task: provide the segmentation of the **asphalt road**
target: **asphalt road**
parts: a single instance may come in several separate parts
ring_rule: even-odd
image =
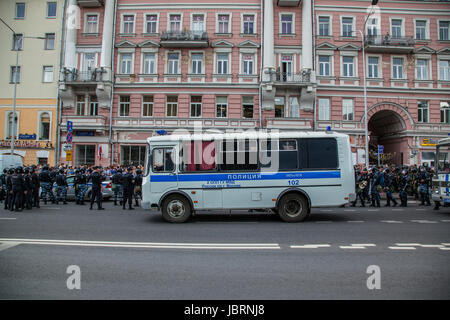
[[[450,299],[450,208],[433,211],[431,207],[422,207],[410,201],[409,208],[314,208],[309,219],[302,223],[293,224],[283,223],[275,214],[239,212],[230,215],[226,212],[206,213],[198,215],[185,224],[170,224],[163,221],[159,213],[145,211],[139,208],[133,211],[124,210],[107,201],[104,211],[88,210],[88,206],[66,205],[50,205],[19,213],[11,213],[0,208],[0,299],[235,299],[239,300],[256,299]],[[80,289],[69,290],[67,284],[69,278],[72,283],[80,283]],[[76,266],[80,276],[73,282],[75,272],[68,266]],[[368,289],[368,283],[379,284],[379,289]],[[373,265],[379,270],[374,281]]]

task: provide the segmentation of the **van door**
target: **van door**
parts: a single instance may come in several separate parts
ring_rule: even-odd
[[[154,146],[151,150],[151,168],[148,170],[151,171],[150,180],[150,189],[152,194],[163,194],[167,192],[178,188],[177,169],[176,163],[178,163],[178,157],[175,145],[168,145],[166,146]]]

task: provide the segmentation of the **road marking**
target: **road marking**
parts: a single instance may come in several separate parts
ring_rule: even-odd
[[[441,250],[450,250],[450,248],[449,247],[446,247],[442,248],[438,248]]]
[[[17,218],[0,218],[0,220],[17,220]]]
[[[6,243],[0,243],[0,251],[2,251],[15,246],[19,245],[21,243],[13,242],[10,242]]]
[[[445,246],[450,246],[450,243],[440,243]]]
[[[24,244],[56,245],[67,246],[80,246],[103,247],[114,247],[137,248],[154,248],[177,249],[217,249],[240,250],[282,249],[278,244],[265,244],[251,243],[247,244],[233,243],[157,243],[135,242],[122,242],[100,241],[69,240],[31,239],[0,239],[1,242]]]
[[[397,243],[394,245],[399,246],[421,246],[421,244],[417,243]]]
[[[438,223],[437,221],[423,220],[410,220],[411,222],[424,223]]]
[[[382,220],[379,222],[390,223],[403,223],[403,221],[389,220]]]
[[[351,244],[351,246],[357,246],[357,247],[359,246],[364,247],[362,246],[367,247],[374,247],[377,245],[375,244]]]
[[[414,247],[388,247],[389,249],[396,250],[416,250],[416,248]]]
[[[444,245],[421,245],[421,247],[426,248],[444,248]]]
[[[308,244],[306,245],[292,245],[289,247],[295,249],[300,248],[313,249],[329,247],[331,246],[328,244]]]
[[[362,246],[339,246],[339,248],[344,249],[367,249],[366,247]]]
[[[450,222],[450,220],[440,220],[443,222]]]
[[[354,212],[357,210],[353,209],[346,209],[343,211],[350,212]]]

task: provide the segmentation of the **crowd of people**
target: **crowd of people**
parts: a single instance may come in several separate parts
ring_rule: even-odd
[[[143,170],[142,166],[113,166],[104,168],[99,166],[85,166],[75,167],[63,166],[51,168],[47,165],[24,167],[20,166],[16,168],[4,169],[0,176],[0,201],[4,203],[4,210],[21,211],[25,209],[39,208],[42,200],[46,205],[48,201],[54,204],[67,204],[67,190],[69,186],[67,176],[73,176],[73,186],[75,190],[76,205],[85,205],[86,192],[90,186],[90,210],[97,203],[97,210],[104,210],[102,203],[102,197],[103,181],[111,181],[114,205],[121,205],[124,210],[128,204],[128,210],[133,210],[133,196],[135,201],[135,206],[139,206],[139,199],[142,199],[142,190]]]
[[[381,198],[380,193],[385,191],[386,197],[386,202],[385,206],[397,206],[398,202],[392,194],[398,193],[401,207],[407,207],[408,201],[408,196],[414,196],[416,200],[420,200],[419,205],[431,206],[430,193],[434,172],[435,171],[426,164],[418,167],[417,165],[400,167],[396,166],[382,166],[378,167],[374,166],[368,169],[359,165],[355,166],[355,177],[356,199],[352,204],[354,208],[359,200],[361,208],[368,204],[372,207],[380,207]],[[438,201],[433,209],[439,209]]]

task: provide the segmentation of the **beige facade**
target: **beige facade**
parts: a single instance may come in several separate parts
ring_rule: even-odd
[[[0,40],[3,45],[0,52],[0,129],[0,154],[10,153],[10,142],[13,131],[13,112],[14,76],[17,75],[16,108],[17,124],[15,138],[15,153],[22,156],[26,166],[40,162],[54,165],[55,161],[56,133],[58,102],[58,95],[57,84],[60,60],[61,28],[64,0],[2,0],[0,4],[0,10],[3,20],[10,26],[11,30],[1,22]],[[18,60],[19,72],[15,73],[16,55],[18,53]]]

